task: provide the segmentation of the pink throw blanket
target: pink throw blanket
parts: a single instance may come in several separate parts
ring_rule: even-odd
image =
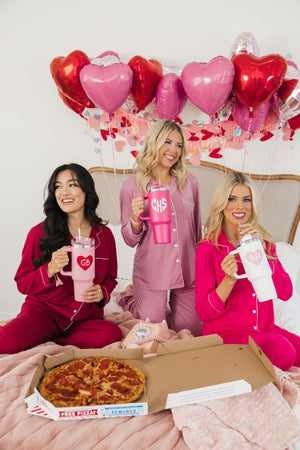
[[[84,419],[76,421],[55,421],[45,418],[31,415],[27,412],[24,400],[30,382],[42,355],[62,353],[69,348],[48,342],[35,348],[13,355],[0,355],[0,449],[39,450],[85,449],[130,450],[134,448],[145,449],[173,449],[177,450],[214,448],[222,450],[236,448],[240,449],[249,448],[283,449],[288,447],[300,434],[300,423],[290,409],[298,399],[300,380],[300,370],[295,368],[288,372],[277,371],[277,384],[270,384],[249,394],[187,406],[176,408],[147,416],[97,419]],[[119,324],[125,337],[138,320],[133,318],[129,312],[108,314],[105,318]],[[178,338],[189,338],[189,333],[179,333]],[[122,346],[120,341],[112,346]]]

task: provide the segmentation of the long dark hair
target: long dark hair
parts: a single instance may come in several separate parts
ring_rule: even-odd
[[[69,244],[68,215],[62,211],[57,203],[55,195],[55,185],[58,174],[63,171],[69,170],[78,181],[80,187],[85,194],[85,216],[91,225],[102,225],[107,223],[100,218],[96,213],[96,209],[99,203],[99,198],[96,192],[93,178],[87,170],[79,164],[73,163],[68,163],[60,166],[54,170],[45,188],[49,191],[43,207],[46,218],[43,223],[44,235],[41,239],[39,246],[43,257],[37,258],[33,261],[35,268],[51,260],[52,253],[63,246]]]

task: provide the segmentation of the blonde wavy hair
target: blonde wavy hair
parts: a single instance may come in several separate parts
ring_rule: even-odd
[[[267,257],[272,258],[272,254],[270,252],[270,248],[271,244],[274,244],[274,239],[268,231],[258,223],[258,212],[260,208],[260,199],[256,187],[250,177],[240,172],[233,171],[226,174],[222,177],[214,193],[209,216],[205,224],[205,232],[204,239],[218,243],[218,239],[220,235],[224,221],[224,211],[231,193],[234,186],[239,185],[246,185],[250,190],[252,198],[252,213],[248,222],[249,223],[258,230],[263,239],[268,242],[266,250]]]
[[[145,193],[147,192],[146,188],[148,183],[152,177],[152,170],[157,166],[159,159],[159,150],[165,142],[170,132],[177,131],[182,136],[182,148],[180,156],[177,162],[170,168],[169,172],[172,177],[174,177],[180,190],[182,190],[187,178],[188,172],[185,160],[187,156],[187,146],[184,132],[180,125],[170,120],[160,120],[151,127],[147,134],[142,148],[139,152],[136,158],[135,169],[137,173],[136,182],[141,192]]]

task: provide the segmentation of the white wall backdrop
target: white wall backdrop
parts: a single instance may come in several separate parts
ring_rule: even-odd
[[[1,162],[0,191],[1,199],[0,246],[1,262],[0,281],[1,285],[0,304],[1,317],[15,315],[19,309],[24,298],[17,292],[13,278],[19,263],[24,240],[30,227],[42,220],[43,190],[47,180],[56,166],[66,162],[76,162],[88,168],[99,164],[125,166],[132,163],[126,154],[118,153],[114,161],[110,144],[104,145],[100,154],[95,153],[91,138],[82,119],[62,103],[50,74],[49,65],[53,58],[67,55],[78,48],[92,58],[107,50],[115,50],[123,62],[127,62],[132,56],[140,55],[146,58],[156,58],[167,65],[184,65],[192,61],[207,62],[214,57],[221,55],[229,57],[233,41],[241,32],[249,31],[257,38],[261,56],[276,53],[286,57],[290,54],[294,62],[300,66],[299,28],[300,4],[298,0],[288,0],[281,2],[255,0],[243,4],[238,0],[205,2],[201,0],[152,0],[148,2],[141,0],[114,1],[94,0],[0,0],[0,38],[1,60],[0,84]],[[264,142],[257,141],[249,143],[244,150],[226,150],[220,162],[239,170],[243,168],[251,172],[286,173],[300,174],[300,130],[292,141],[285,142],[280,138]]]

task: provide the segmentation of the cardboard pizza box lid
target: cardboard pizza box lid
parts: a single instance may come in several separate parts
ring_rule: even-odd
[[[243,380],[250,385],[252,391],[275,380],[276,376],[273,365],[251,338],[248,345],[228,344],[224,345],[218,335],[212,335],[185,340],[169,342],[161,345],[156,357],[144,359],[144,364],[146,376],[151,381],[147,386],[148,406],[149,414],[166,408],[169,393],[175,394],[184,391],[211,386],[223,385],[223,383],[234,382],[238,380]]]

